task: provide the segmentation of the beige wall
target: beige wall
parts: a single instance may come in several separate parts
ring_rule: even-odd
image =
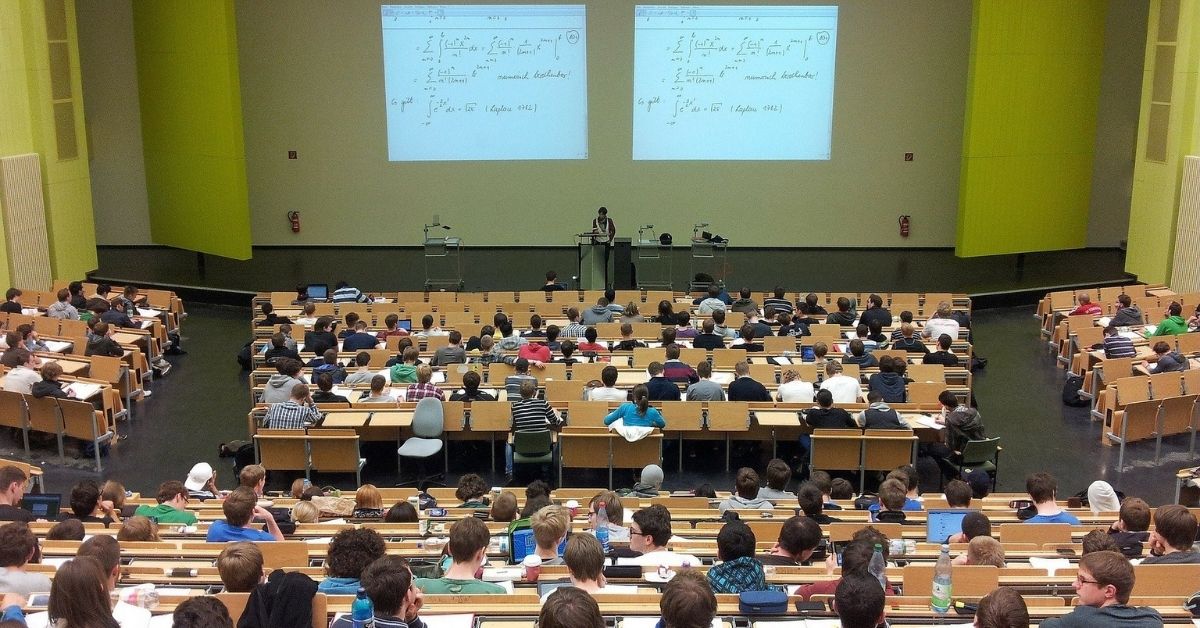
[[[632,0],[587,1],[589,160],[572,161],[388,163],[386,153],[379,2],[367,0],[333,3],[322,0],[257,1],[237,3],[247,162],[255,244],[418,244],[421,224],[436,212],[470,244],[572,244],[570,235],[588,226],[597,206],[606,205],[625,235],[636,235],[636,224],[651,223],[683,240],[694,222],[712,222],[712,229],[742,246],[905,245],[947,246],[953,244],[971,7],[960,0],[877,0],[840,3],[832,160],[821,162],[635,162],[631,160]],[[898,214],[913,214],[913,237],[902,241],[896,226]],[[304,228],[298,236],[290,233],[284,212],[300,210]],[[299,150],[299,161],[286,160],[287,150]],[[917,153],[914,162],[903,162],[905,150]]]
[[[632,0],[586,0],[589,47],[589,159],[581,161],[394,163],[387,162],[378,0],[331,3],[318,0],[239,0],[236,5],[248,180],[254,244],[418,245],[421,223],[436,213],[471,245],[571,244],[570,234],[584,228],[598,205],[607,205],[626,236],[640,223],[653,223],[684,241],[693,222],[705,222],[740,246],[948,246],[954,245],[972,4],[961,0],[865,0],[840,2],[832,160],[824,162],[635,162],[631,161]],[[87,109],[94,147],[93,183],[99,240],[102,244],[149,243],[129,0],[81,3],[80,33]],[[1112,245],[1122,238],[1132,166],[1127,157],[1137,119],[1137,93],[1129,81],[1140,81],[1140,48],[1146,20],[1131,16],[1145,4],[1110,0],[1088,244]],[[897,235],[896,216],[912,214],[913,236],[905,240]],[[291,234],[284,213],[300,210],[303,232]],[[132,223],[129,229],[108,230],[118,219]],[[299,161],[286,160],[287,150],[299,150]],[[905,151],[916,152],[914,162],[903,162]],[[102,80],[91,75],[109,65]]]

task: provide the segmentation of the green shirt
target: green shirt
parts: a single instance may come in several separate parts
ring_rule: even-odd
[[[178,510],[166,503],[155,506],[141,505],[135,511],[135,516],[155,517],[160,524],[172,524],[193,525],[197,523],[197,517],[194,513],[184,510]]]
[[[1185,320],[1180,316],[1169,316],[1157,325],[1154,333],[1151,337],[1183,334],[1188,332],[1188,328]]]
[[[425,594],[502,594],[506,593],[505,589],[497,584],[489,583],[474,579],[454,579],[442,577],[437,579],[417,578],[415,583]]]

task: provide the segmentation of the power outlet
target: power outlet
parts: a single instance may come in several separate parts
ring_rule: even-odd
[[[294,160],[298,159],[298,152],[295,150],[291,150],[287,151],[288,160]]]
[[[914,160],[914,153],[912,152],[908,152],[904,153],[904,161],[909,162],[910,162]]]

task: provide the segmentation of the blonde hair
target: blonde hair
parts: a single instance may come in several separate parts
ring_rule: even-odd
[[[364,484],[358,488],[355,494],[356,508],[365,508],[379,509],[383,507],[383,502],[381,494],[375,485],[371,484]]]
[[[557,505],[548,505],[535,512],[530,519],[530,525],[533,531],[536,542],[539,548],[547,549],[556,548],[558,543],[568,531],[570,524],[570,519],[566,509]]]
[[[292,509],[292,519],[297,523],[317,523],[319,519],[319,510],[316,505],[309,501],[300,501]]]
[[[123,521],[117,535],[117,540],[123,542],[127,541],[134,542],[155,542],[160,540],[158,534],[157,524],[146,516],[134,516],[128,518]]]
[[[426,364],[422,364],[416,367],[416,375],[419,383],[429,383],[432,377],[432,368]]]
[[[1005,568],[1005,555],[1004,548],[999,541],[990,536],[975,536],[968,544],[968,564],[975,565],[991,565],[1001,568]]]
[[[114,480],[108,480],[103,485],[101,489],[101,499],[111,501],[115,509],[119,510],[124,506],[126,497],[126,489],[121,483]]]

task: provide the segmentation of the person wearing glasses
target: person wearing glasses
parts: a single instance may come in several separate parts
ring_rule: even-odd
[[[681,566],[685,563],[698,568],[702,563],[696,556],[668,550],[666,546],[672,537],[672,531],[670,514],[667,508],[661,505],[653,505],[634,513],[630,531],[630,549],[642,554],[636,557],[619,559],[617,564],[624,564],[646,566]]]
[[[1043,620],[1040,624],[1042,628],[1080,628],[1097,626],[1131,628],[1147,628],[1163,626],[1162,619],[1157,610],[1147,607],[1133,607],[1127,605],[1135,580],[1134,568],[1125,557],[1114,551],[1100,551],[1084,555],[1079,562],[1078,575],[1073,585],[1080,602],[1070,614]]]

